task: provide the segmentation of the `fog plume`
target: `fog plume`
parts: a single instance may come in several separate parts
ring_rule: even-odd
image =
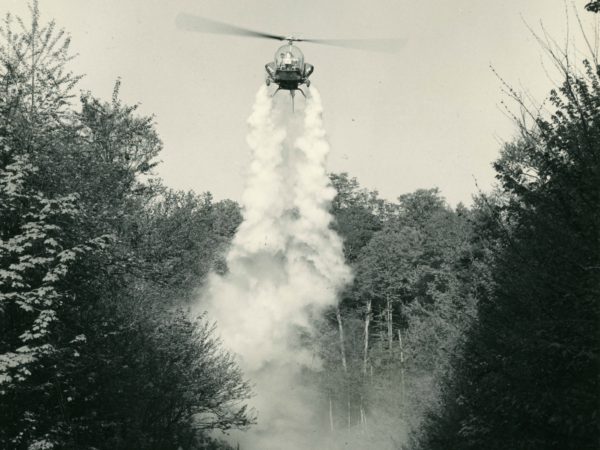
[[[299,102],[303,110],[292,113],[289,96],[284,92],[272,98],[264,85],[258,92],[252,113],[248,121],[250,129],[247,140],[253,155],[242,200],[243,219],[227,256],[228,272],[225,276],[211,275],[201,304],[217,322],[219,333],[227,348],[238,355],[241,366],[254,386],[255,396],[252,403],[258,414],[258,424],[247,431],[233,434],[232,440],[239,442],[242,450],[299,449],[314,448],[321,432],[315,417],[316,391],[301,381],[300,375],[304,369],[319,370],[319,360],[301,341],[312,334],[311,319],[330,306],[335,305],[339,291],[350,281],[351,273],[344,261],[342,241],[330,227],[332,219],[329,206],[336,193],[330,184],[326,171],[326,160],[329,150],[322,122],[322,106],[318,91],[313,87],[307,100]]]

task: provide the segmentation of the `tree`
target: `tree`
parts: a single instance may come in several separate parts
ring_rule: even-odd
[[[48,387],[36,385],[36,379],[60,354],[77,353],[81,342],[81,336],[71,332],[61,336],[58,330],[64,313],[75,301],[75,297],[66,286],[71,266],[94,251],[102,251],[111,243],[112,235],[103,236],[75,244],[69,228],[77,226],[80,212],[75,205],[76,199],[74,195],[49,199],[39,192],[32,192],[27,182],[37,169],[23,156],[16,156],[15,161],[0,172],[0,217],[3,225],[0,232],[0,324],[3,331],[0,337],[0,394],[4,397],[0,411],[2,422],[9,425],[0,434],[0,442],[7,446],[18,448],[24,441],[34,445],[39,435],[34,432],[41,419],[35,410],[23,411],[37,397],[44,394]],[[49,377],[57,377],[56,365],[50,372]],[[20,404],[21,408],[14,408],[14,404]]]
[[[0,87],[8,94],[0,99],[0,328],[0,447],[19,449],[139,448],[144,449],[218,447],[219,443],[206,437],[207,430],[246,426],[253,421],[243,404],[250,391],[234,361],[212,336],[212,328],[205,318],[193,319],[177,305],[180,298],[188,298],[212,263],[217,264],[216,250],[225,245],[238,223],[223,224],[223,220],[237,220],[235,204],[212,204],[209,197],[171,193],[157,182],[145,180],[162,146],[151,117],[138,116],[136,108],[122,104],[118,97],[118,83],[111,103],[102,102],[88,93],[81,97],[81,111],[73,108],[71,91],[78,78],[67,69],[69,39],[51,23],[42,27],[36,2],[32,3],[30,25],[17,18],[18,32],[10,28],[16,23],[8,17],[2,29]],[[148,248],[157,233],[170,234],[167,259]],[[188,269],[189,279],[175,291],[182,278],[177,270],[197,257],[202,259],[202,269]],[[204,243],[189,251],[187,245],[196,237],[183,233],[190,224]],[[167,193],[163,211],[158,195]]]
[[[567,69],[561,89],[551,92],[550,99],[555,111],[549,118],[536,117],[536,127],[515,142],[506,146],[495,166],[506,200],[496,207],[495,217],[501,217],[499,240],[494,256],[491,289],[478,300],[478,320],[468,333],[465,353],[454,361],[454,376],[446,386],[443,413],[430,416],[427,426],[428,433],[421,443],[422,448],[488,448],[567,449],[596,448],[600,445],[598,355],[600,308],[598,300],[600,292],[600,179],[599,122],[600,82],[597,68],[586,62],[582,75]]]
[[[356,178],[349,178],[347,173],[330,174],[330,179],[337,193],[332,203],[332,213],[335,219],[334,228],[340,235],[344,241],[344,252],[348,262],[353,263],[356,259],[361,248],[365,246],[376,231],[380,230],[386,203],[378,198],[378,193],[374,191],[370,192],[360,187]]]
[[[356,180],[344,174],[332,178],[339,191],[334,206],[337,228],[345,239],[346,260],[354,268],[354,281],[344,294],[340,308],[330,314],[331,322],[320,323],[319,346],[325,367],[320,385],[329,400],[329,421],[332,432],[341,428],[361,430],[357,439],[366,446],[373,445],[388,447],[391,443],[386,429],[395,428],[394,439],[406,441],[406,429],[418,427],[424,411],[439,404],[440,391],[436,386],[448,367],[451,356],[459,350],[464,332],[473,319],[474,283],[473,269],[477,261],[471,219],[472,213],[460,204],[455,211],[449,208],[437,189],[421,190],[400,196],[398,203],[390,204],[361,188]]]
[[[211,270],[216,270],[223,273],[227,267],[224,258],[226,247],[230,242],[241,220],[240,208],[236,203],[229,201],[213,203],[210,193],[199,195],[189,192],[173,191],[161,186],[153,186],[161,194],[147,205],[136,220],[133,241],[136,251],[144,260],[147,266],[145,272],[149,279],[162,286],[175,301],[190,301],[194,298],[196,290]]]
[[[41,25],[38,4],[35,0],[30,5],[31,16],[30,23],[26,24],[21,18],[14,19],[9,13],[0,27],[0,35],[2,39],[0,46],[0,74],[3,104],[3,138],[9,145],[2,155],[4,166],[8,164],[14,155],[28,153],[31,161],[38,169],[38,177],[47,181],[41,174],[48,165],[52,165],[56,152],[51,150],[61,140],[63,145],[70,140],[65,135],[72,135],[72,129],[64,126],[71,123],[72,115],[69,105],[74,96],[72,90],[81,77],[75,75],[68,69],[67,64],[72,58],[69,51],[70,39],[63,30],[57,30],[54,21]],[[15,21],[20,31],[14,31]]]
[[[600,1],[596,0],[594,0],[589,2],[585,5],[585,9],[591,12],[596,13],[600,12]]]

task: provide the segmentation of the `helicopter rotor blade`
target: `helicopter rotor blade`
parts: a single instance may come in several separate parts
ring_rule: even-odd
[[[176,23],[177,27],[184,30],[216,34],[234,35],[250,37],[264,38],[278,40],[286,40],[285,36],[266,33],[256,31],[204,18],[199,16],[195,16],[183,13],[180,13],[176,18]]]
[[[400,51],[403,48],[407,41],[406,39],[298,39],[298,41],[327,45],[363,50],[370,51],[393,53]]]

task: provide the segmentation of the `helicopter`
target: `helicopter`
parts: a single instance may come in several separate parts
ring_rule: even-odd
[[[292,109],[294,109],[294,98],[297,90],[306,98],[306,93],[300,88],[304,84],[308,89],[311,83],[310,76],[314,71],[314,66],[304,60],[304,55],[297,45],[293,45],[297,42],[305,42],[371,51],[386,52],[396,52],[405,44],[405,39],[310,39],[293,36],[278,35],[253,30],[181,12],[176,19],[176,26],[183,30],[216,34],[233,35],[248,37],[263,38],[288,42],[282,46],[278,48],[272,61],[265,64],[266,75],[265,80],[267,87],[274,83],[278,86],[273,96],[281,90],[289,91],[292,99]]]

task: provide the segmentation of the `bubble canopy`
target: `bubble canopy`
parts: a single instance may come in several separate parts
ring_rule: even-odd
[[[290,44],[282,46],[276,51],[274,59],[277,68],[287,70],[302,70],[304,66],[304,56],[300,49]]]

